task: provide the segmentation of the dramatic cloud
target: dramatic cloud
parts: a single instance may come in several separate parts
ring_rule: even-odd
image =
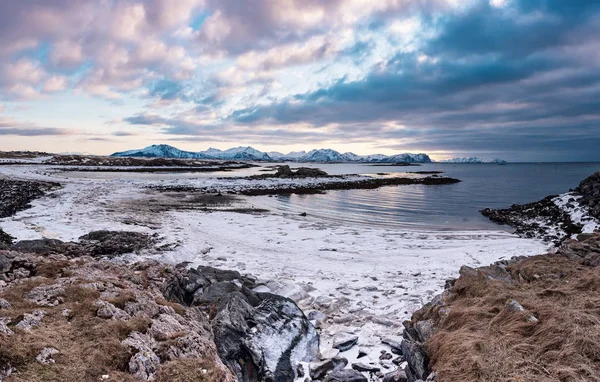
[[[143,129],[152,132],[152,140],[185,140],[242,144],[334,146],[342,150],[345,143],[391,151],[418,151],[504,156],[518,160],[600,160],[600,2],[594,1],[535,0],[280,0],[106,0],[25,0],[0,3],[0,101],[5,107],[0,133],[30,136],[65,132],[60,123],[74,117],[100,149],[116,139],[139,147]],[[91,105],[66,116],[48,108],[45,112],[55,130],[20,124],[9,126],[5,122],[29,119],[19,107],[36,105],[36,120],[46,125],[42,104],[74,99]],[[107,121],[112,121],[108,131],[95,131]]]

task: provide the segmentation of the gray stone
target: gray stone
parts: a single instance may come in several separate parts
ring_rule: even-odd
[[[335,370],[340,370],[345,368],[348,363],[348,359],[341,357],[335,357],[319,362],[312,362],[310,365],[310,377],[317,380],[325,377],[328,372]]]
[[[0,309],[10,309],[11,307],[11,305],[7,300],[0,298]]]
[[[46,314],[43,310],[35,310],[31,313],[25,313],[22,320],[16,324],[16,327],[20,329],[25,331],[29,331],[34,328],[40,325],[43,318]]]
[[[41,352],[41,353],[36,356],[36,359],[39,363],[44,364],[50,364],[55,363],[55,360],[51,357],[55,354],[57,354],[60,352],[56,349],[51,347],[45,347]]]
[[[368,379],[361,373],[355,370],[350,369],[341,370],[335,371],[328,375],[324,380],[324,382],[368,382]]]
[[[339,337],[333,340],[333,348],[339,349],[342,352],[346,351],[350,349],[358,343],[358,337],[356,336],[352,336],[348,337]]]
[[[387,374],[383,378],[382,382],[407,382],[408,380],[406,373],[403,370],[399,369],[395,371]]]
[[[409,381],[413,381],[419,379],[425,379],[429,372],[428,366],[429,360],[428,355],[423,345],[417,342],[405,339],[402,343],[402,353],[406,358],[408,364],[405,370]]]
[[[352,364],[352,369],[362,372],[369,372],[374,373],[380,371],[380,368],[376,366],[366,364],[358,362]]]

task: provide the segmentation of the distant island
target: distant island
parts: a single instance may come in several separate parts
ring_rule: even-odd
[[[343,163],[353,162],[358,163],[433,163],[427,154],[422,153],[418,154],[407,153],[392,155],[377,154],[362,156],[349,152],[343,153],[330,149],[317,149],[306,152],[307,151],[292,152],[285,154],[278,152],[263,152],[250,147],[237,147],[226,150],[222,150],[211,148],[205,151],[196,152],[184,151],[169,145],[161,144],[157,145],[152,145],[142,149],[114,153],[110,156],[117,157],[173,158],[190,159],[246,160],[255,161],[271,161],[280,162],[284,161],[295,162],[320,162]]]
[[[508,163],[504,160],[496,158],[493,159],[489,158],[467,157],[460,158],[455,158],[444,160],[437,161],[440,163],[447,163],[468,164],[479,163],[500,164],[504,164]]]

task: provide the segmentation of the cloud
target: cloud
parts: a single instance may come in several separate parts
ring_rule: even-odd
[[[10,118],[0,117],[0,135],[28,136],[32,137],[39,136],[65,136],[74,134],[73,131],[67,129],[48,127],[43,127],[28,123],[20,122]]]

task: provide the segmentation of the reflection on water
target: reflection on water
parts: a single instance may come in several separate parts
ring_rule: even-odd
[[[297,214],[305,212],[316,218],[365,224],[395,227],[409,227],[427,229],[496,229],[500,227],[481,216],[478,211],[487,207],[496,208],[507,207],[514,203],[525,203],[535,201],[549,195],[567,192],[585,178],[600,169],[600,163],[572,163],[512,164],[501,166],[490,164],[441,164],[433,163],[415,167],[375,166],[363,164],[300,164],[309,167],[318,167],[333,175],[348,174],[403,173],[411,171],[444,171],[443,175],[462,179],[461,183],[439,186],[426,186],[418,185],[387,187],[374,190],[355,190],[333,191],[317,195],[293,195],[273,197],[257,197],[252,200],[254,205],[285,213]],[[162,173],[158,174],[136,173],[65,173],[69,177],[85,177],[97,179],[149,179],[158,180],[181,179],[196,179],[200,187],[204,179],[214,177],[246,176],[264,173],[260,167],[229,172],[209,173]]]
[[[487,207],[496,208],[508,207],[514,203],[526,203],[539,200],[549,195],[567,192],[585,178],[600,169],[600,163],[571,163],[545,164],[511,164],[504,166],[481,164],[429,164],[418,167],[377,167],[362,165],[320,165],[324,170],[332,173],[355,172],[366,173],[387,172],[420,171],[445,171],[444,175],[462,179],[461,183],[439,186],[412,185],[380,188],[375,190],[355,190],[333,191],[318,195],[294,195],[269,198],[264,196],[258,204],[267,208],[286,213],[297,214],[304,212],[314,217],[330,220],[397,227],[429,229],[511,229],[497,225],[480,215],[479,210]]]

